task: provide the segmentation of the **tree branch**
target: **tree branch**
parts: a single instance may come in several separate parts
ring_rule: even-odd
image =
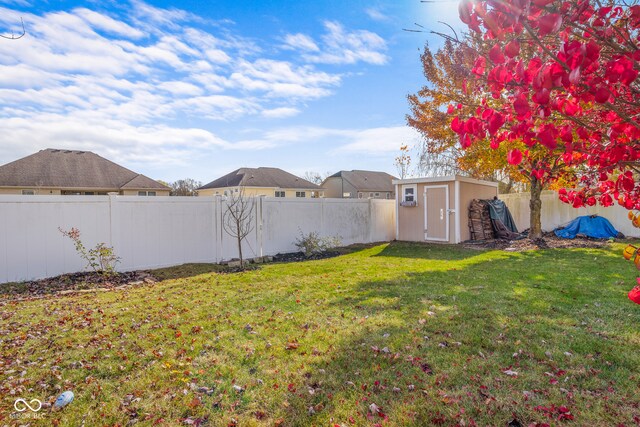
[[[0,37],[6,39],[12,40],[16,40],[22,38],[26,33],[25,27],[24,24],[22,17],[20,18],[21,20],[22,32],[21,34],[17,36],[13,34],[10,36],[8,36],[0,34]]]

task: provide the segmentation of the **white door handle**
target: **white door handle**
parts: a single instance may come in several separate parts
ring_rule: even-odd
[[[440,220],[442,221],[444,218],[444,209],[440,209]]]

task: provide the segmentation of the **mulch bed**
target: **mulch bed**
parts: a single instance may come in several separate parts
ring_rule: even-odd
[[[18,283],[0,284],[0,301],[18,300],[40,298],[54,294],[59,295],[123,289],[131,287],[147,285],[160,281],[147,271],[129,272],[117,273],[113,275],[106,276],[93,272],[82,272],[62,275],[50,278]],[[317,260],[340,256],[342,252],[334,251],[327,251],[307,257],[302,252],[279,254],[273,257],[273,262],[297,262],[309,260]],[[236,267],[227,267],[219,273],[236,273],[259,269],[260,265],[248,264],[244,268]]]
[[[107,276],[93,272],[82,272],[62,275],[50,278],[19,283],[15,283],[0,285],[0,299],[14,299],[37,298],[47,296],[53,294],[58,294],[62,295],[72,293],[78,293],[110,290],[155,283],[157,281],[150,273],[143,271],[136,271],[132,272],[125,272]]]
[[[298,262],[310,260],[317,260],[331,258],[336,257],[342,255],[342,253],[337,251],[327,251],[323,252],[317,253],[308,257],[302,252],[286,253],[273,256],[273,262],[277,262],[281,263],[286,262]]]
[[[602,248],[608,246],[609,241],[606,239],[597,239],[585,237],[577,237],[573,239],[566,239],[560,238],[551,233],[547,233],[540,239],[533,240],[526,238],[519,240],[507,240],[495,239],[471,241],[462,242],[465,248],[476,249],[498,249],[513,252],[520,252],[530,250],[534,250],[556,248]]]

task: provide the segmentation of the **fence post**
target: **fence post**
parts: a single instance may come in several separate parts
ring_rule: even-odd
[[[222,212],[221,195],[214,195],[214,210],[213,214],[214,232],[213,238],[216,251],[214,263],[222,262]]]
[[[117,193],[116,193],[110,192],[112,193],[108,193],[109,201],[109,218],[108,241],[108,245],[113,247],[113,229],[114,231],[113,206],[114,202],[116,199]]]
[[[369,221],[368,228],[368,242],[366,243],[372,243],[373,241],[373,230],[374,226],[373,217],[373,199],[369,197],[368,202],[368,223]]]
[[[259,249],[259,256],[261,259],[264,255],[263,247],[264,235],[264,220],[263,213],[264,201],[265,195],[260,195],[258,199],[258,211],[256,214],[257,225],[258,231],[257,238]]]
[[[325,221],[325,199],[321,197],[321,206],[320,225],[320,230],[319,232],[321,236],[325,236],[326,235],[325,230],[325,225],[324,227]]]

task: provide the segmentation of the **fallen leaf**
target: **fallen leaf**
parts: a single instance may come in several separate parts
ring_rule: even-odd
[[[505,374],[509,376],[518,376],[518,372],[510,369],[506,369],[508,370],[501,371]]]
[[[295,342],[288,342],[285,347],[286,350],[294,350],[299,348],[299,343]]]
[[[433,370],[432,369],[428,363],[424,363],[420,365],[420,366],[423,372],[427,374],[427,375],[431,375],[433,374]]]

